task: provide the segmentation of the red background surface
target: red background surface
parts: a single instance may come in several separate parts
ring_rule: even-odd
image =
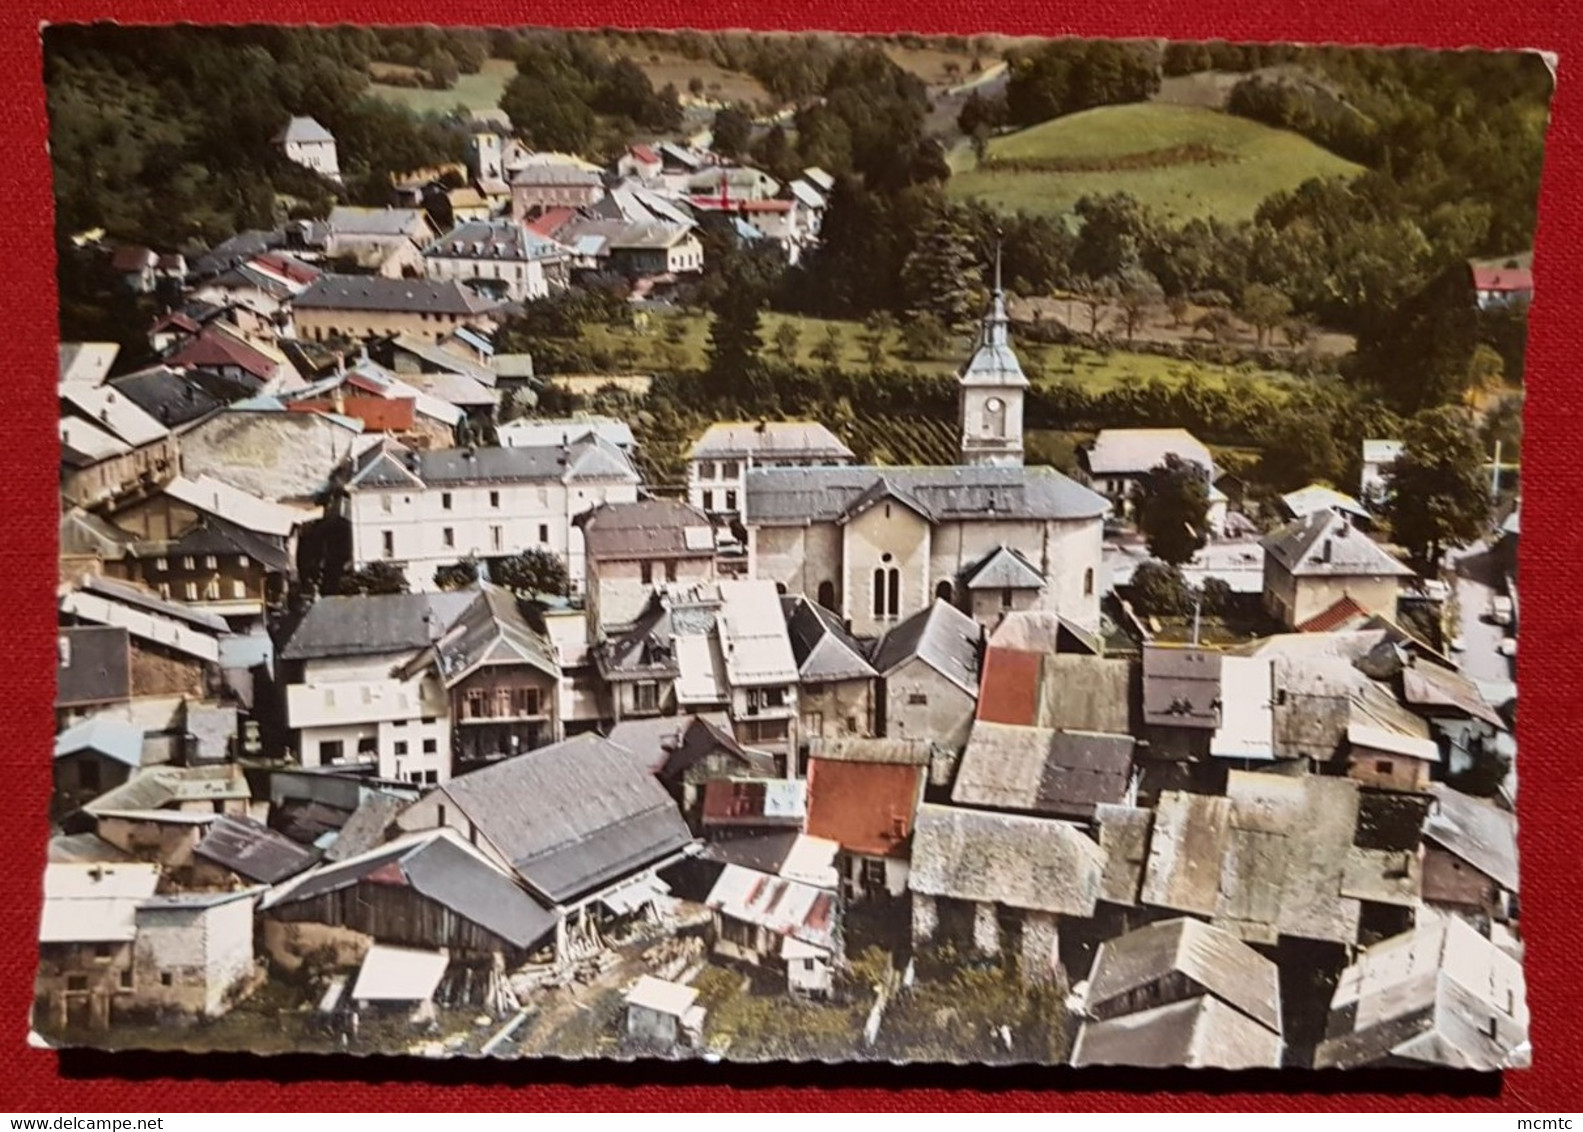
[[[1578,866],[1583,861],[1576,726],[1583,711],[1578,642],[1583,600],[1575,583],[1583,540],[1576,522],[1583,475],[1583,378],[1575,359],[1583,321],[1583,224],[1574,202],[1583,196],[1583,81],[1569,82],[1568,65],[1583,54],[1583,21],[1566,14],[1567,0],[1491,4],[1486,0],[1169,0],[1121,5],[983,0],[971,5],[938,0],[815,0],[781,6],[717,0],[622,5],[618,0],[570,0],[554,7],[464,1],[438,6],[411,0],[323,0],[319,3],[12,0],[0,21],[0,83],[4,84],[0,178],[7,237],[0,247],[7,278],[0,388],[10,410],[0,420],[0,577],[7,588],[0,631],[0,798],[6,858],[0,864],[0,1108],[41,1113],[236,1110],[517,1110],[539,1108],[676,1110],[1019,1109],[1562,1111],[1583,1109],[1583,1015],[1580,1004]],[[1063,34],[1544,49],[1562,57],[1543,190],[1528,380],[1526,537],[1521,567],[1527,608],[1521,666],[1521,832],[1524,921],[1535,1068],[1500,1079],[1458,1074],[1156,1073],[920,1066],[721,1066],[557,1062],[443,1063],[412,1059],[57,1053],[24,1048],[34,958],[52,735],[56,488],[54,263],[38,24],[109,18],[130,22],[317,22],[606,25],[896,32]]]

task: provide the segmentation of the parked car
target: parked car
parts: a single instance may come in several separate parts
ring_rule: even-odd
[[[1491,605],[1491,620],[1498,625],[1505,626],[1511,623],[1513,612],[1513,606],[1510,597],[1503,595],[1497,595],[1492,598]]]
[[[1517,645],[1516,637],[1506,637],[1499,643],[1498,650],[1501,655],[1508,658],[1514,658],[1516,653]]]

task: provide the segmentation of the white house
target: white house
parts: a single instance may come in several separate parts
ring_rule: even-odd
[[[426,668],[403,679],[395,672],[445,633],[476,595],[468,592],[335,596],[321,598],[311,606],[281,651],[280,659],[287,667],[287,722],[298,734],[297,748],[304,767],[357,767],[375,771],[380,778],[424,785],[447,781],[451,771],[451,723],[446,691],[433,669]]]
[[[341,177],[335,137],[313,117],[292,117],[286,126],[274,139],[288,160],[308,168],[334,181],[339,181]]]
[[[710,425],[688,451],[688,502],[710,514],[723,516],[740,515],[747,473],[754,468],[826,467],[851,465],[856,460],[853,452],[823,424],[810,421],[764,421],[756,422],[720,422]]]
[[[757,580],[738,580],[718,583],[721,603],[715,619],[719,651],[730,696],[730,712],[736,738],[744,744],[785,757],[795,751],[799,672],[773,582]],[[795,759],[787,758],[788,769],[795,766]]]
[[[569,255],[566,249],[509,218],[463,222],[424,248],[423,256],[427,277],[439,280],[453,280],[475,286],[493,287],[510,300],[521,301],[545,298],[553,289],[565,286]]]
[[[1088,486],[1110,498],[1119,513],[1129,513],[1132,494],[1154,468],[1163,466],[1170,455],[1201,469],[1209,495],[1208,523],[1212,531],[1222,530],[1229,500],[1213,483],[1220,474],[1209,448],[1186,430],[1177,428],[1101,429],[1091,448],[1079,454]]]
[[[566,560],[573,592],[582,592],[586,571],[583,534],[572,520],[604,502],[635,502],[639,477],[626,453],[591,434],[569,444],[530,448],[489,447],[413,450],[388,439],[354,461],[342,492],[341,509],[351,528],[353,562],[358,569],[377,560],[401,565],[413,589],[434,590],[436,568],[466,559],[485,560],[541,549]]]

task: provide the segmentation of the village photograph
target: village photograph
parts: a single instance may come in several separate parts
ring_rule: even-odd
[[[58,263],[60,492],[56,740],[31,1039],[50,1048],[1345,1070],[1379,1066],[1499,1072],[1531,1063],[1517,844],[1516,654],[1524,360],[1551,67],[1539,53],[1143,41],[674,31],[56,24],[43,29]]]

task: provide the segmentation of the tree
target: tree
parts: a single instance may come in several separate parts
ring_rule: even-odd
[[[1202,612],[1209,615],[1223,617],[1231,611],[1234,599],[1231,585],[1223,579],[1215,577],[1207,577],[1198,588],[1198,596]]]
[[[1429,575],[1438,570],[1444,550],[1469,544],[1482,535],[1488,516],[1489,499],[1481,471],[1484,456],[1463,409],[1449,406],[1422,412],[1410,420],[1402,435],[1402,455],[1384,470],[1387,492],[1386,514],[1394,540],[1408,551],[1410,562],[1420,573]]]
[[[1479,343],[1474,349],[1468,363],[1467,382],[1467,399],[1470,404],[1476,404],[1481,398],[1498,391],[1504,380],[1504,362],[1500,354],[1488,344]]]
[[[1163,297],[1163,291],[1155,277],[1139,266],[1123,270],[1117,285],[1117,300],[1128,344],[1132,342],[1135,332],[1144,322],[1148,312],[1159,304]]]
[[[829,325],[822,339],[811,348],[809,356],[830,368],[839,365],[843,351],[843,343],[841,333],[835,325]]]
[[[703,79],[697,75],[692,75],[688,81],[688,88],[689,94],[696,98],[702,96],[705,91],[705,84]]]
[[[902,325],[902,347],[904,355],[911,360],[925,360],[939,356],[945,349],[948,337],[946,329],[939,318],[933,312],[923,311],[910,316]]]
[[[538,548],[532,548],[520,554],[491,559],[488,564],[490,578],[495,583],[522,594],[565,595],[569,590],[569,574],[564,560],[551,552]]]
[[[740,286],[727,286],[715,299],[711,306],[712,315],[706,349],[707,364],[710,374],[718,378],[739,379],[758,364],[763,347],[761,332],[761,301],[756,289]]]
[[[435,572],[434,583],[439,589],[448,591],[464,589],[476,583],[479,577],[479,566],[475,559],[468,557],[456,563],[438,567]]]
[[[941,207],[927,231],[921,234],[903,262],[900,281],[903,305],[909,312],[930,312],[948,327],[961,325],[975,316],[982,301],[982,267],[965,226],[948,208]]]
[[[1191,308],[1190,302],[1185,295],[1175,295],[1168,299],[1166,305],[1172,321],[1172,329],[1179,329],[1184,323]]]
[[[753,123],[751,117],[738,106],[729,106],[717,111],[713,118],[711,149],[717,155],[733,160],[739,159],[747,154],[751,139]]]
[[[342,572],[335,592],[344,595],[403,594],[410,591],[403,567],[395,563],[376,561],[361,569]]]
[[[513,128],[535,148],[576,153],[586,151],[591,145],[596,125],[595,113],[574,92],[539,75],[520,72],[510,80],[501,96],[500,107],[511,121]]]
[[[1161,465],[1152,469],[1136,488],[1133,499],[1138,527],[1146,537],[1149,554],[1170,565],[1186,564],[1208,541],[1209,487],[1206,468],[1170,452]]]
[[[1292,312],[1292,303],[1286,294],[1271,286],[1260,283],[1251,284],[1243,291],[1240,312],[1243,318],[1254,327],[1257,346],[1263,347],[1270,331],[1282,325]]]
[[[1194,333],[1202,333],[1210,340],[1218,343],[1228,341],[1235,335],[1235,323],[1228,311],[1218,308],[1214,308],[1207,311],[1192,324]]]
[[[895,321],[888,311],[875,311],[865,322],[861,342],[869,365],[877,370],[884,362],[888,338],[895,328]]]
[[[1144,616],[1167,617],[1181,617],[1191,609],[1192,594],[1178,566],[1158,561],[1151,560],[1138,565],[1133,572],[1129,585],[1133,605],[1136,611]]]
[[[786,362],[795,362],[801,342],[801,333],[797,325],[790,321],[783,321],[776,327],[773,337],[776,355]]]

